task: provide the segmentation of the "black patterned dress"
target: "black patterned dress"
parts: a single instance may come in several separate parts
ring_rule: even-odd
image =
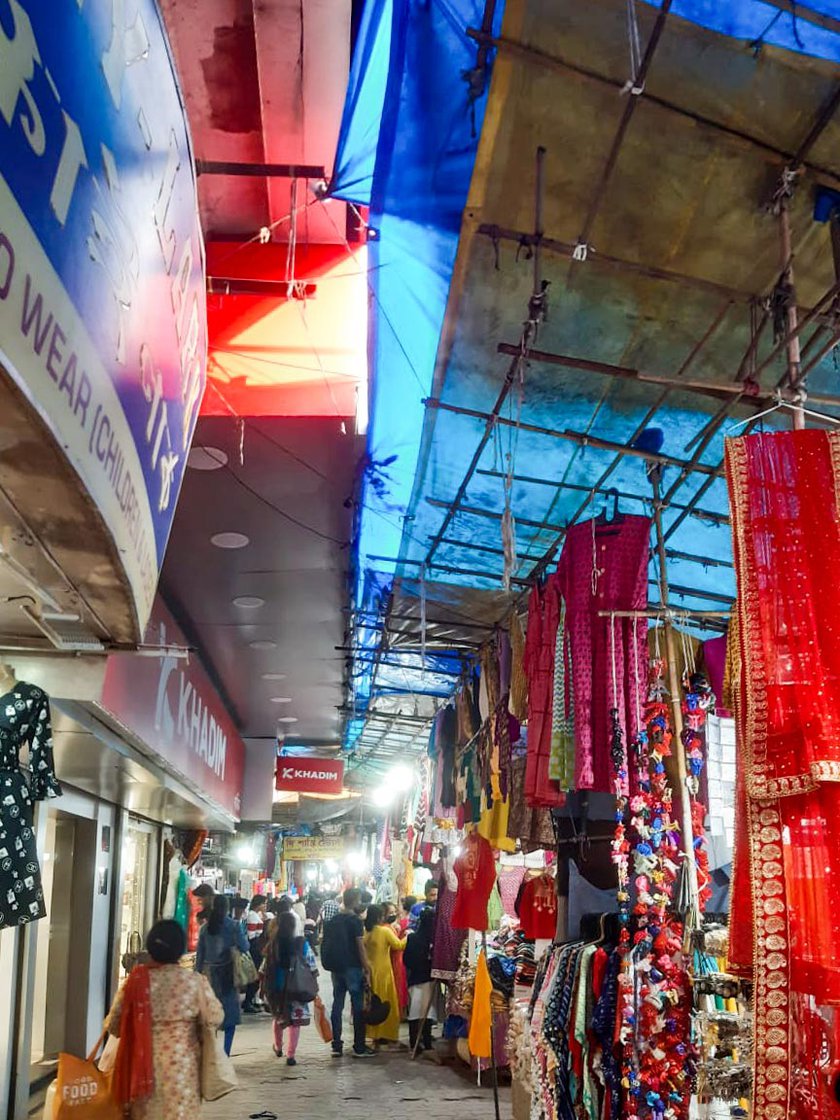
[[[54,774],[49,698],[43,690],[29,683],[21,682],[0,698],[0,929],[21,925],[44,918],[46,911],[33,823],[33,801],[59,796],[62,792]],[[25,743],[29,744],[31,779],[27,780],[20,768],[20,750]]]

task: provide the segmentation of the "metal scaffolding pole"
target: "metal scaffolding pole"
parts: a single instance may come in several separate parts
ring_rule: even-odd
[[[437,532],[430,543],[426,558],[426,565],[430,566],[435,553],[455,516],[481,458],[496,429],[496,425],[501,419],[500,413],[517,376],[521,375],[524,353],[531,342],[535,340],[539,323],[544,313],[545,296],[541,274],[541,250],[543,209],[545,148],[539,146],[536,151],[535,196],[535,217],[533,265],[534,273],[532,294],[528,310],[528,317],[524,323],[519,354],[512,359],[494,405],[490,413],[483,414],[485,427],[465,474]]]

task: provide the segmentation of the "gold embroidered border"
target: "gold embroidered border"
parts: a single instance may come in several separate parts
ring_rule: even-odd
[[[751,855],[754,932],[754,1034],[752,1120],[787,1120],[789,1114],[791,1070],[790,946],[787,903],[782,858],[782,823],[777,801],[753,801],[747,797],[747,808]]]
[[[726,440],[725,459],[732,515],[734,557],[738,580],[738,625],[741,639],[742,707],[740,726],[744,733],[740,747],[745,777],[745,805],[753,915],[754,1036],[752,1117],[756,1120],[787,1120],[790,1100],[791,1045],[790,994],[790,944],[782,854],[782,829],[778,801],[754,799],[754,791],[767,783],[767,674],[760,631],[760,606],[753,576],[755,565],[752,536],[745,533],[748,520],[747,478],[748,458],[746,439]]]
[[[822,761],[813,763],[805,773],[782,777],[776,776],[768,756],[767,696],[768,678],[762,638],[760,601],[754,576],[756,565],[754,536],[745,530],[749,519],[747,475],[749,470],[748,439],[773,438],[751,436],[725,440],[725,458],[733,534],[733,550],[737,575],[738,599],[736,606],[742,649],[750,652],[743,656],[741,669],[744,679],[744,760],[747,796],[761,799],[800,795],[814,791],[824,782],[840,782],[840,761]],[[827,439],[833,476],[837,515],[840,520],[840,433],[818,433]]]
[[[752,537],[745,532],[748,521],[748,501],[747,488],[748,456],[746,437],[726,439],[725,461],[732,516],[733,548],[737,576],[738,596],[737,604],[739,633],[743,652],[741,670],[744,687],[742,693],[744,701],[743,724],[745,735],[741,748],[743,752],[747,795],[752,795],[757,783],[766,782],[767,697],[767,677],[760,632],[760,608],[754,578],[754,555],[751,547]]]

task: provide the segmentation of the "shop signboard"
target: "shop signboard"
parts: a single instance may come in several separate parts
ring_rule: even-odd
[[[277,758],[275,787],[278,791],[317,794],[341,794],[343,790],[344,764],[342,760],[328,760],[312,757],[291,757],[282,755]]]
[[[282,858],[287,861],[326,860],[341,860],[346,852],[346,847],[340,837],[285,837],[283,841],[283,849]]]
[[[203,391],[206,367],[205,271],[190,141],[169,48],[155,0],[0,0],[0,362],[59,444],[108,528],[131,590],[140,632],[149,616]]]
[[[205,797],[225,810],[230,816],[239,820],[245,763],[245,745],[197,654],[181,655],[189,647],[184,635],[161,599],[156,598],[145,638],[145,645],[161,654],[116,653],[109,655],[100,705],[134,737],[150,748],[174,772]]]

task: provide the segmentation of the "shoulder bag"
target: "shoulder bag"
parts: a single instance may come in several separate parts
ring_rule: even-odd
[[[238,1088],[238,1080],[231,1058],[224,1052],[222,1036],[208,1022],[207,1015],[206,1000],[202,991],[200,1006],[200,1033],[201,1055],[200,1088],[202,1100],[215,1101]]]
[[[232,960],[234,985],[239,991],[243,991],[250,985],[258,982],[259,976],[258,972],[250,953],[244,953],[234,946],[230,951]]]

